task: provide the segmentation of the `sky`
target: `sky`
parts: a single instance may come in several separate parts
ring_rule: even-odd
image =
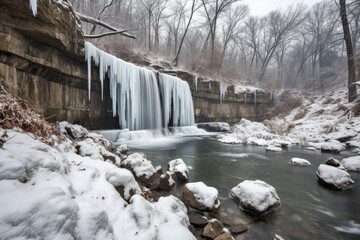
[[[310,6],[316,3],[322,1],[320,0],[243,0],[242,2],[248,5],[250,9],[250,14],[253,15],[263,16],[265,15],[269,12],[276,9],[281,8],[287,8],[288,6],[295,5],[300,2],[302,2],[307,5]]]

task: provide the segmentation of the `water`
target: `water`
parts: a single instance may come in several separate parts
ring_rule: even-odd
[[[273,239],[276,233],[286,239],[360,239],[360,173],[350,173],[356,183],[353,189],[340,192],[328,189],[318,183],[315,173],[319,164],[324,163],[327,158],[334,155],[307,150],[297,147],[293,147],[278,153],[266,152],[264,147],[223,144],[210,137],[178,137],[176,138],[165,138],[147,145],[137,146],[132,146],[131,151],[142,151],[156,165],[161,165],[165,170],[169,161],[176,158],[181,158],[194,169],[190,170],[189,182],[202,181],[206,184],[217,188],[222,202],[222,207],[220,212],[216,217],[223,221],[241,222],[247,225],[249,229],[242,239]],[[230,189],[245,179],[253,180],[257,179],[265,181],[276,188],[282,204],[280,211],[262,218],[256,218],[250,217],[243,213],[229,196]],[[293,157],[305,158],[313,164],[307,167],[289,165],[289,161]],[[352,155],[348,151],[334,157],[340,159]]]

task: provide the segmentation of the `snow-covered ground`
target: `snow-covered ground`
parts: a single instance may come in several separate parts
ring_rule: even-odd
[[[219,141],[225,143],[234,143],[253,144],[263,146],[288,146],[292,144],[299,144],[321,150],[326,151],[339,152],[343,150],[348,146],[355,152],[360,152],[360,116],[354,116],[353,108],[358,102],[348,103],[346,87],[338,90],[329,92],[321,96],[311,99],[303,99],[303,105],[291,111],[286,117],[277,117],[263,123],[252,122],[243,118],[238,124],[233,127],[231,133],[222,134],[218,138]]]
[[[31,134],[14,129],[5,131],[0,127],[0,134],[5,141],[0,152],[0,239],[137,239],[168,239],[169,234],[173,235],[171,239],[195,239],[188,229],[189,222],[185,205],[178,199],[172,196],[162,197],[155,203],[148,202],[142,195],[138,184],[134,179],[130,171],[117,167],[118,159],[105,158],[111,156],[101,141],[96,142],[91,138],[91,134],[81,141],[66,139],[65,141],[52,147],[38,140]],[[125,198],[129,198],[131,191],[133,195],[128,201],[123,199],[116,189],[118,185],[124,186]]]

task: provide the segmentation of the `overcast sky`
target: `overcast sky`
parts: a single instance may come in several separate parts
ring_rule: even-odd
[[[310,6],[316,3],[322,1],[320,0],[243,0],[242,2],[246,4],[250,7],[250,13],[251,15],[255,15],[262,16],[273,10],[280,8],[285,8],[291,5],[295,5],[300,2],[302,2],[307,5]]]

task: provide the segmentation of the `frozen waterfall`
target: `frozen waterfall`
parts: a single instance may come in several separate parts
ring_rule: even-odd
[[[91,58],[99,68],[99,76],[103,95],[103,83],[106,72],[109,79],[110,92],[110,96],[112,100],[112,108],[114,116],[118,115],[120,128],[133,130],[146,129],[159,129],[163,127],[174,126],[185,126],[194,125],[194,118],[193,105],[190,88],[187,83],[176,77],[160,73],[158,79],[153,71],[135,65],[124,61],[99,49],[90,43],[85,41],[85,56],[88,66],[88,90],[90,99],[91,85]]]

